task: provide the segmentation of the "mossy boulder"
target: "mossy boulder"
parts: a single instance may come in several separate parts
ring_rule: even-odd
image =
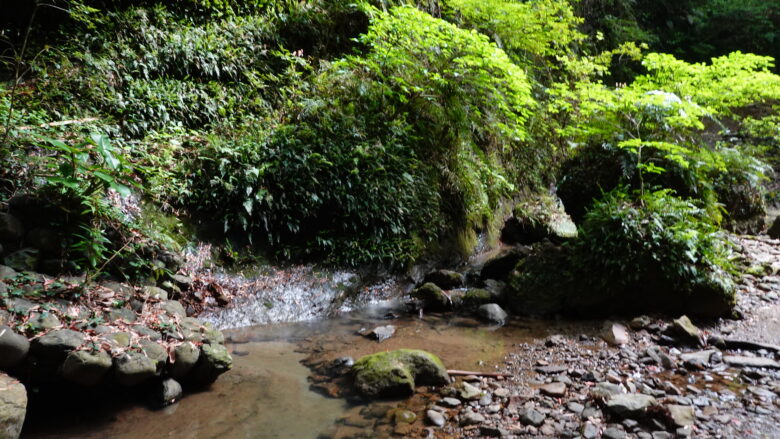
[[[232,368],[232,359],[227,349],[223,345],[215,344],[205,344],[201,346],[201,350],[198,361],[193,369],[190,377],[196,384],[203,385],[207,385],[213,383],[219,376]]]
[[[560,200],[548,195],[543,195],[521,202],[513,210],[513,214],[506,222],[501,232],[501,240],[508,244],[532,244],[547,239],[557,242],[563,242],[577,237],[577,227],[564,209]]]
[[[138,352],[127,352],[115,360],[115,375],[118,382],[124,386],[133,386],[141,383],[153,377],[157,374],[157,369],[156,362],[148,357],[144,353]]]
[[[453,309],[453,304],[450,296],[434,283],[428,282],[412,291],[412,297],[423,302],[423,308],[428,311],[445,311]]]
[[[473,311],[480,307],[481,305],[489,303],[496,300],[496,299],[491,292],[485,289],[477,288],[469,288],[463,295],[459,297],[460,307],[466,310]]]
[[[465,278],[462,274],[455,271],[440,269],[441,270],[436,270],[427,274],[424,279],[424,283],[432,283],[444,290],[449,290],[462,287],[465,282]]]
[[[446,385],[449,381],[449,376],[441,360],[436,356],[423,350],[401,349],[396,351],[382,352],[365,356],[357,360],[352,368],[354,373],[356,387],[359,392],[368,398],[406,396],[413,393],[416,385]]]
[[[73,351],[68,354],[62,367],[61,372],[62,376],[69,381],[84,386],[93,386],[97,384],[101,381],[112,366],[112,358],[107,352],[103,351],[94,352],[82,351]]]

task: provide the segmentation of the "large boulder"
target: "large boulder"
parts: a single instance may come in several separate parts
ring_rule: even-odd
[[[5,439],[15,439],[19,437],[25,420],[27,403],[27,395],[25,387],[18,381],[6,375],[0,373],[0,438]]]
[[[200,355],[200,349],[194,344],[190,342],[185,342],[174,349],[174,358],[173,362],[170,366],[170,373],[172,377],[179,380],[187,376],[197,363]]]
[[[449,383],[449,376],[446,369],[439,358],[432,354],[421,350],[401,349],[396,351],[382,352],[365,356],[356,361],[353,367],[356,387],[361,394],[370,398],[381,397],[405,396],[412,394],[416,385],[444,385]]]
[[[423,308],[428,311],[445,311],[453,309],[453,303],[450,295],[446,293],[439,287],[433,283],[428,282],[412,291],[412,297],[423,302]]]
[[[68,354],[61,369],[61,373],[64,378],[69,381],[84,386],[93,386],[99,383],[105,376],[112,366],[112,358],[107,352],[103,351],[94,352],[84,351],[73,351]]]
[[[30,348],[30,344],[27,337],[16,333],[9,326],[0,326],[0,369],[7,370],[17,365],[25,358],[28,353]]]
[[[203,344],[201,348],[198,362],[193,369],[190,377],[196,384],[205,385],[213,383],[219,376],[232,368],[232,359],[224,345],[214,344]]]
[[[68,353],[80,347],[84,341],[84,334],[79,332],[67,329],[62,329],[49,332],[33,341],[31,348],[33,353],[41,360],[47,363],[60,364],[66,357]]]
[[[36,248],[23,248],[7,255],[3,260],[4,264],[18,271],[35,271],[40,259],[39,252]]]
[[[560,201],[548,195],[544,195],[522,202],[513,209],[513,214],[506,222],[501,232],[501,240],[508,244],[518,244],[529,245],[547,239],[557,242],[577,238],[577,227],[564,209]]]
[[[115,375],[119,384],[126,386],[133,386],[141,383],[157,375],[157,367],[156,362],[148,357],[144,353],[138,352],[126,352],[125,354],[115,359]]]
[[[423,283],[432,283],[444,290],[449,290],[462,287],[465,281],[465,277],[460,273],[449,270],[440,269],[429,273],[425,277]]]

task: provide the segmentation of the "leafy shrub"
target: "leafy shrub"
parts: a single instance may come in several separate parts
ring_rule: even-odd
[[[669,191],[649,192],[636,201],[624,191],[616,190],[605,195],[587,214],[577,241],[559,251],[560,263],[553,267],[538,261],[547,261],[548,255],[537,256],[519,266],[520,273],[511,280],[512,303],[518,309],[531,309],[529,304],[539,303],[552,294],[553,304],[568,313],[581,314],[594,313],[663,311],[673,313],[684,312],[713,316],[725,315],[733,306],[735,289],[730,272],[729,249],[718,228],[703,209],[690,201],[672,196]],[[541,309],[548,312],[555,309]]]

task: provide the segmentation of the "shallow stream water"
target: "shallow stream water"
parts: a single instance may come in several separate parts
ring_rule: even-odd
[[[162,410],[151,410],[141,404],[129,402],[112,405],[82,406],[75,411],[66,407],[55,415],[48,409],[45,418],[33,415],[23,435],[29,438],[297,438],[316,438],[322,432],[332,430],[338,420],[360,408],[359,402],[327,397],[311,389],[308,378],[312,372],[300,363],[309,355],[323,362],[343,356],[358,357],[369,353],[400,348],[419,348],[438,354],[449,368],[490,371],[500,363],[513,343],[545,336],[547,332],[543,322],[514,322],[500,328],[487,326],[469,318],[428,316],[409,316],[391,320],[382,320],[393,304],[378,304],[340,318],[309,322],[254,326],[226,330],[226,344],[234,357],[234,368],[217,380],[208,391],[188,394],[178,403]],[[395,336],[380,343],[357,334],[362,329],[393,323],[398,328]]]

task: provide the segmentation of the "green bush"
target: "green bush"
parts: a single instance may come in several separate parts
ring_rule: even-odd
[[[519,273],[510,281],[511,303],[516,309],[531,311],[541,303],[547,307],[536,312],[562,311],[580,315],[658,311],[673,313],[680,312],[716,316],[727,314],[734,305],[735,289],[731,273],[730,250],[722,234],[704,209],[689,201],[672,196],[669,191],[648,192],[637,201],[621,189],[606,194],[587,214],[577,241],[558,251],[558,264],[549,266],[550,252],[533,257],[518,267]],[[550,296],[552,305],[544,302]]]

